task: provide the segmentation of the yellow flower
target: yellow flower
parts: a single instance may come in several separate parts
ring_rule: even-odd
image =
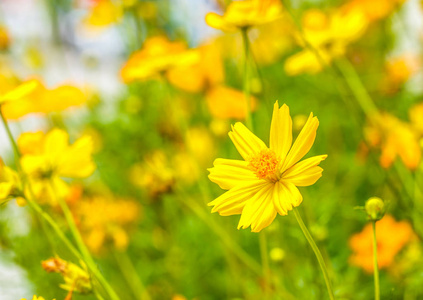
[[[241,123],[236,123],[228,134],[244,161],[218,158],[214,162],[214,168],[210,169],[209,179],[228,191],[208,204],[213,207],[212,211],[224,216],[242,214],[237,228],[246,228],[250,226],[253,232],[258,232],[272,223],[277,213],[281,215],[287,215],[289,210],[300,205],[303,198],[297,187],[313,185],[322,175],[323,169],[317,165],[328,156],[326,155],[315,156],[299,162],[307,153],[313,145],[319,123],[318,119],[311,114],[295,142],[292,145],[292,123],[288,106],[284,105],[280,109],[277,101],[274,106],[270,135],[270,148]]]
[[[125,250],[129,243],[129,237],[127,229],[139,219],[141,212],[141,208],[136,201],[128,199],[117,199],[107,196],[97,196],[90,199],[86,199],[79,202],[79,206],[75,210],[75,214],[80,221],[79,224],[85,241],[90,250],[95,253],[99,253],[102,247],[107,241],[111,241],[116,248],[120,250]],[[92,214],[94,210],[96,213]]]
[[[420,67],[420,63],[418,58],[411,55],[401,55],[403,56],[396,57],[387,62],[385,69],[384,76],[381,83],[383,91],[388,94],[392,94],[398,91],[402,85],[408,81],[414,74],[418,72]]]
[[[69,145],[69,136],[65,131],[58,129],[54,129],[46,134],[41,132],[31,133],[24,133],[18,139],[18,145],[22,155],[21,162],[24,173],[27,174],[33,190],[37,198],[41,200],[50,200],[55,198],[51,194],[51,182],[55,187],[59,197],[63,197],[67,195],[69,191],[67,184],[60,177],[77,178],[82,178],[90,176],[96,169],[91,157],[93,149],[92,141],[90,137],[84,136],[75,141],[72,145]]]
[[[9,48],[10,42],[10,37],[8,31],[6,27],[2,25],[0,25],[0,51],[6,50]]]
[[[212,116],[221,119],[231,119],[242,120],[246,118],[247,111],[246,105],[245,96],[242,92],[232,88],[220,85],[209,90],[206,95],[206,99],[207,105]],[[251,110],[255,111],[257,104],[257,99],[251,96]]]
[[[248,28],[254,26],[271,22],[278,19],[282,16],[282,6],[279,0],[246,0],[244,1],[234,1],[229,4],[223,16],[213,13],[208,13],[206,16],[206,23],[211,27],[225,31],[234,31],[238,29]]]
[[[224,82],[224,69],[220,46],[216,41],[211,42],[211,43],[200,46],[198,49],[200,56],[200,60],[196,63],[191,65],[176,67],[167,71],[167,80],[175,86],[183,90],[190,92],[200,92],[206,88]]]
[[[0,157],[0,204],[7,200],[11,199],[20,195],[22,187],[18,174],[13,170],[5,165]]]
[[[55,257],[42,261],[42,266],[45,271],[49,272],[53,272],[61,274],[65,282],[59,286],[63,289],[69,291],[68,295],[66,299],[71,299],[71,294],[75,291],[82,294],[86,294],[92,291],[91,281],[90,276],[86,270],[81,268],[73,263],[63,260],[59,257]]]
[[[393,12],[398,5],[399,5],[406,0],[374,0],[370,1],[366,0],[352,0],[343,5],[342,9],[346,11],[359,11],[364,14],[367,19],[371,22],[381,19],[386,17]]]
[[[100,0],[96,1],[95,0],[95,4],[91,9],[88,16],[84,19],[85,24],[92,26],[101,27],[107,26],[117,22],[122,18],[123,14],[123,10],[121,6],[114,3],[110,0]]]
[[[378,264],[379,268],[385,268],[391,265],[399,251],[412,241],[413,233],[411,225],[405,221],[397,222],[392,216],[386,215],[384,218],[376,223],[376,233],[378,253]],[[350,258],[350,263],[363,268],[366,272],[371,273],[373,272],[373,233],[371,224],[367,224],[361,232],[353,235],[349,241],[350,246],[353,251],[353,253]]]
[[[0,98],[0,103],[3,103],[1,108],[4,116],[8,119],[15,120],[32,113],[39,113],[41,114],[61,111],[69,107],[81,105],[86,102],[86,96],[80,89],[71,85],[62,85],[52,89],[47,89],[39,80],[30,80],[20,85],[7,93]]]
[[[141,81],[150,79],[170,69],[177,67],[189,66],[195,63],[200,59],[200,53],[196,50],[191,50],[182,42],[170,42],[166,37],[160,36],[152,37],[146,40],[142,49],[134,53],[128,60],[121,70],[121,76],[124,82],[128,83],[137,80]]]
[[[316,9],[312,9],[305,13],[302,20],[303,26],[303,36],[306,40],[318,53],[321,59],[328,65],[335,58],[344,55],[348,44],[358,39],[364,32],[367,27],[367,22],[362,13],[355,11],[346,13],[339,10],[328,15]],[[305,72],[310,73],[316,73],[321,71],[323,67],[321,61],[317,58],[315,53],[308,49],[304,49],[288,58],[285,63],[285,70],[288,75],[297,75]],[[301,46],[305,47],[302,40],[302,36],[298,35],[298,41]]]

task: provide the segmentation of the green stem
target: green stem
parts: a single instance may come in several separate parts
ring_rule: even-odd
[[[379,274],[377,256],[377,248],[376,229],[376,221],[372,221],[373,235],[373,256],[374,274],[374,278],[375,296],[375,300],[380,300],[380,293],[379,278]]]
[[[243,28],[241,31],[242,35],[244,52],[244,67],[243,86],[243,90],[245,99],[246,107],[246,123],[248,128],[252,131],[253,131],[253,125],[251,113],[251,96],[250,87],[249,64],[250,48],[248,36],[248,28]]]
[[[263,276],[265,281],[264,288],[265,296],[266,300],[268,298],[271,284],[270,276],[270,272],[268,256],[267,238],[264,230],[259,233],[259,242],[261,259],[263,272]]]
[[[51,187],[52,191],[64,214],[66,220],[76,243],[84,259],[83,259],[91,271],[100,283],[104,288],[112,300],[119,300],[119,298],[113,289],[108,282],[103,276],[97,267],[76,226],[73,216],[67,204],[63,198],[58,195],[55,189],[53,182],[51,182]]]
[[[112,252],[122,273],[131,289],[133,294],[137,299],[142,300],[151,300],[151,297],[148,292],[139,276],[130,258],[126,252],[119,252],[113,249]]]
[[[307,228],[304,223],[298,210],[295,206],[293,210],[294,213],[298,223],[304,234],[311,247],[315,254],[323,274],[327,289],[329,294],[329,297],[331,300],[335,299],[334,296],[331,284],[326,266],[322,256],[317,246]]]

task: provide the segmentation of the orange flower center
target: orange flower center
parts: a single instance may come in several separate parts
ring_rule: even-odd
[[[279,162],[277,158],[276,154],[273,150],[267,149],[263,149],[258,153],[253,155],[248,159],[249,163],[249,167],[256,175],[260,179],[266,179],[272,181],[278,181],[278,164]]]

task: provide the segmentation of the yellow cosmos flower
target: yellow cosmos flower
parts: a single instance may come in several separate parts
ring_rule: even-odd
[[[302,24],[304,37],[307,41],[318,53],[320,57],[328,64],[335,58],[344,55],[349,44],[361,37],[367,27],[367,21],[362,13],[357,11],[343,12],[339,10],[328,15],[321,11],[313,8],[305,13],[302,20]],[[315,53],[308,49],[304,49],[288,58],[285,63],[285,71],[291,76],[303,73],[316,73],[321,71],[323,67]],[[304,47],[302,38],[299,34],[297,37],[300,45]]]
[[[95,171],[95,165],[92,160],[93,145],[90,136],[84,136],[75,141],[72,145],[69,145],[69,136],[65,131],[58,129],[54,129],[46,134],[41,132],[31,133],[24,133],[18,139],[18,146],[22,155],[21,163],[24,173],[27,175],[36,198],[45,201],[53,201],[56,197],[52,194],[51,187],[52,182],[59,197],[65,197],[69,192],[68,186],[60,177],[77,178],[84,178],[89,176]]]
[[[218,158],[214,162],[214,167],[210,169],[209,179],[228,191],[208,204],[213,207],[212,211],[224,216],[242,214],[237,229],[250,227],[253,232],[258,232],[272,223],[277,214],[285,215],[294,207],[299,206],[303,198],[297,187],[313,185],[322,175],[323,169],[317,165],[328,156],[326,155],[315,156],[299,162],[308,152],[314,143],[319,122],[317,118],[311,113],[306,123],[294,143],[292,145],[292,123],[288,106],[284,105],[280,108],[277,101],[274,106],[270,132],[270,148],[241,123],[236,123],[228,134],[244,161]]]
[[[170,69],[177,67],[189,66],[199,61],[200,55],[197,50],[191,50],[182,42],[171,42],[166,37],[160,36],[152,37],[146,40],[142,49],[134,53],[123,67],[121,71],[121,76],[124,82],[128,83],[137,80],[147,80],[164,72]]]
[[[240,91],[230,87],[219,85],[209,90],[206,95],[206,99],[207,105],[212,116],[221,119],[232,119],[241,120],[245,119],[247,114],[246,103],[246,99],[244,94]],[[251,97],[251,110],[255,112],[257,105],[257,100],[255,97]]]
[[[107,0],[98,0],[100,1],[95,1],[95,5],[91,9],[88,16],[85,18],[84,23],[91,26],[99,27],[103,27],[108,26],[117,22],[122,18],[123,14],[123,9],[121,5],[116,5],[113,1]]]
[[[65,84],[53,89],[47,89],[39,80],[31,80],[23,83],[7,93],[0,97],[0,103],[3,103],[1,107],[3,115],[10,120],[15,120],[32,113],[40,113],[42,114],[61,111],[73,106],[77,106],[86,102],[87,98],[83,92],[78,88],[74,86]]]
[[[14,197],[19,196],[21,188],[22,190],[21,182],[17,173],[9,167],[5,166],[1,158],[0,159],[0,204]]]
[[[206,16],[206,23],[211,27],[225,31],[235,31],[238,29],[248,28],[254,26],[271,22],[278,19],[282,16],[282,6],[279,0],[246,0],[244,1],[234,1],[229,4],[223,16],[213,13],[208,13]]]

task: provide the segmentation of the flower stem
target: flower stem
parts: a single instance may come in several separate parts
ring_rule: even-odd
[[[119,298],[113,289],[106,280],[98,269],[76,226],[73,216],[67,204],[63,198],[58,195],[54,186],[52,180],[50,185],[53,193],[63,212],[66,220],[76,243],[84,259],[83,259],[88,266],[90,270],[104,288],[112,300],[119,300]]]
[[[316,244],[304,223],[298,210],[295,206],[293,210],[294,213],[298,223],[304,234],[311,247],[315,254],[323,274],[327,289],[329,294],[329,298],[332,300],[335,299],[334,296],[331,284],[326,266],[322,256]]]
[[[112,252],[120,269],[128,284],[131,289],[133,294],[137,299],[142,300],[151,300],[151,297],[148,292],[140,278],[130,258],[126,252],[119,252],[113,249]]]
[[[261,259],[263,272],[263,276],[265,281],[264,286],[265,299],[267,299],[268,298],[271,284],[270,276],[270,272],[268,256],[267,238],[264,231],[259,232],[259,242]]]
[[[249,65],[250,47],[248,37],[248,28],[243,28],[241,31],[242,35],[244,52],[244,63],[243,90],[245,99],[246,111],[246,123],[248,128],[252,131],[254,130],[253,127],[251,112],[251,99],[250,84]]]
[[[377,248],[376,229],[376,221],[372,221],[373,235],[373,256],[374,274],[374,278],[375,296],[375,300],[380,300],[380,293],[379,278],[379,274],[377,256]]]

